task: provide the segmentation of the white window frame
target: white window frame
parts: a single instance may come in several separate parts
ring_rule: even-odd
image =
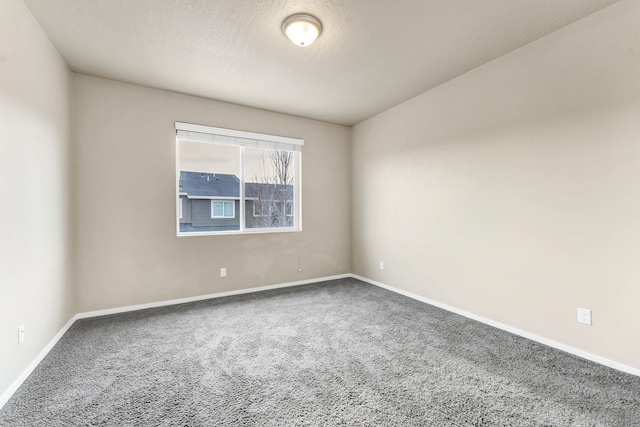
[[[178,195],[179,203],[179,219],[183,219],[183,198],[179,196]]]
[[[180,232],[180,218],[176,222],[177,236],[199,236],[208,235],[295,232],[302,231],[302,175],[301,171],[303,139],[265,134],[179,122],[175,122],[176,136],[176,195],[179,195],[180,164],[179,149],[181,141],[199,142],[215,144],[226,144],[240,147],[239,171],[240,179],[240,206],[238,214],[236,215],[234,202],[234,218],[239,215],[239,230],[233,230],[198,232]],[[244,162],[244,147],[255,147],[259,148],[285,150],[294,152],[294,197],[292,209],[292,215],[286,215],[293,218],[293,226],[287,227],[247,228],[245,218],[246,214],[246,200],[252,200],[245,197]],[[213,219],[213,203],[211,203],[211,213]],[[219,218],[232,218],[230,217],[215,217]]]
[[[212,199],[211,202],[211,218],[220,219],[222,219],[227,218],[227,219],[236,217],[235,212],[235,201],[231,200]],[[223,205],[223,215],[221,216],[216,216],[214,212],[214,204],[216,203],[222,203]],[[224,214],[225,210],[225,204],[231,204],[232,208],[232,215],[230,216]]]

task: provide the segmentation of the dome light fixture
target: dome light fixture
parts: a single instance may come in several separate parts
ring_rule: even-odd
[[[285,19],[282,24],[282,31],[295,45],[303,47],[311,45],[318,37],[322,31],[322,26],[319,20],[312,15],[304,14],[294,14]]]

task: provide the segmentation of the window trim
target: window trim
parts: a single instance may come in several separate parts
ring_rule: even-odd
[[[240,147],[239,171],[240,185],[240,206],[239,211],[236,215],[234,202],[234,218],[239,216],[239,230],[231,230],[187,232],[180,232],[180,218],[176,218],[176,232],[178,237],[216,235],[275,233],[298,232],[302,231],[302,148],[304,144],[303,139],[229,129],[179,122],[175,122],[176,135],[175,144],[176,182],[176,196],[179,200],[180,170],[180,142],[185,141],[215,144],[225,144]],[[286,227],[247,228],[246,217],[246,200],[250,200],[245,197],[244,154],[244,147],[253,147],[267,149],[278,149],[294,152],[293,172],[295,176],[292,215],[285,215],[293,218],[293,226]],[[221,200],[226,198],[217,196],[216,200]],[[210,208],[213,216],[213,203]],[[215,217],[221,219],[230,217]]]
[[[235,212],[235,200],[212,199],[211,200],[211,218],[214,219],[231,219],[236,217]],[[216,203],[222,203],[223,205],[223,215],[221,216],[216,216],[214,212],[215,212],[214,205]],[[227,204],[231,204],[232,208],[232,215],[230,216],[224,215],[225,211],[225,205]]]

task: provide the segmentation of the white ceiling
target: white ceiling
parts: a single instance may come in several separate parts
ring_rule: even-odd
[[[341,124],[352,125],[507,53],[615,2],[610,0],[24,0],[36,19],[74,72],[209,98]],[[311,13],[321,20],[325,30],[313,46],[303,48],[295,46],[281,33],[280,24],[287,16],[298,12]]]

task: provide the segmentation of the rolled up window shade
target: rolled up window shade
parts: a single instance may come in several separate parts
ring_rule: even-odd
[[[301,151],[305,140],[294,138],[278,136],[221,128],[178,122],[175,122],[175,126],[178,139],[209,143],[224,144],[269,149],[293,151]]]

